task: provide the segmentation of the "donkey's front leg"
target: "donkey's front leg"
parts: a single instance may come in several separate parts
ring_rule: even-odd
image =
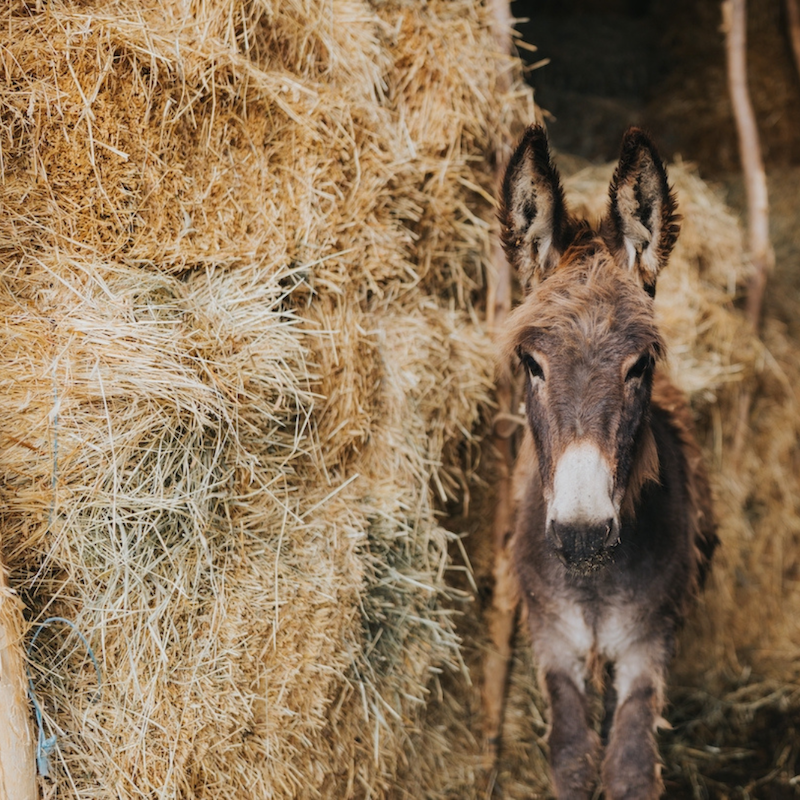
[[[608,800],[657,800],[662,794],[661,768],[656,739],[656,726],[660,721],[664,703],[665,647],[642,643],[632,648],[617,660],[615,687],[618,697],[618,703],[614,715],[611,732],[602,769],[603,786]]]
[[[583,690],[568,672],[549,669],[544,676],[544,685],[550,700],[551,728],[549,737],[550,761],[554,789],[559,800],[584,800],[591,797],[597,781],[600,747],[599,737],[590,726],[587,700]]]

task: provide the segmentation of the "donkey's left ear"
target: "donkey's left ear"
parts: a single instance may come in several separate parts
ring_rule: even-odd
[[[679,217],[676,212],[676,201],[669,185],[665,167],[653,143],[645,133],[637,128],[630,128],[623,137],[620,160],[610,185],[608,214],[602,225],[603,236],[620,264],[632,270],[648,293],[654,294],[658,273],[665,266],[679,233]]]

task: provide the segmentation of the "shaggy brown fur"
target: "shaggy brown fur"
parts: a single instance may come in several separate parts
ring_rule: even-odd
[[[654,730],[661,718],[665,677],[676,632],[702,582],[717,542],[708,485],[685,400],[658,368],[665,347],[653,320],[653,298],[658,271],[665,265],[678,233],[676,207],[662,162],[647,136],[634,128],[624,137],[621,158],[610,188],[608,213],[597,230],[570,216],[542,128],[529,128],[509,164],[503,189],[503,239],[510,262],[518,269],[528,295],[508,320],[501,353],[506,363],[518,358],[526,372],[526,431],[514,474],[515,530],[509,547],[529,623],[542,682],[551,705],[550,749],[554,788],[560,798],[591,798],[600,772],[606,798],[657,798],[662,790]],[[590,723],[585,695],[586,683],[597,664],[610,665],[610,732],[605,752]]]

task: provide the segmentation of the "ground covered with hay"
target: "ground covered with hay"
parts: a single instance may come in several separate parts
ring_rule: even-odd
[[[0,340],[2,553],[29,625],[26,642],[45,618],[64,617],[87,637],[103,674],[99,698],[94,666],[77,634],[64,623],[48,623],[30,651],[30,668],[48,737],[56,735],[44,797],[317,798],[479,798],[493,785],[498,797],[547,796],[543,712],[523,634],[519,635],[499,775],[482,774],[478,685],[486,640],[480,616],[488,600],[493,352],[485,321],[491,269],[495,151],[534,116],[530,93],[514,81],[518,68],[501,50],[488,8],[468,0],[244,3],[217,0],[185,6],[145,0],[15,3],[2,11],[0,109]],[[736,305],[747,272],[737,220],[689,167],[671,169],[685,221],[676,254],[659,283],[658,305],[675,379],[689,392],[714,479],[723,545],[699,614],[686,632],[671,691],[675,730],[663,736],[667,784],[674,797],[757,797],[792,788],[798,753],[791,726],[799,708],[800,577],[796,448],[800,362],[781,324],[768,320],[762,342],[749,329]],[[610,169],[570,170],[569,193],[590,214],[602,208]]]

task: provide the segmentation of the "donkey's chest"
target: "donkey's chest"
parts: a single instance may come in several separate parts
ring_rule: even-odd
[[[550,603],[546,613],[530,620],[536,638],[548,638],[552,647],[557,640],[574,656],[589,662],[597,658],[604,660],[615,661],[630,651],[637,641],[647,637],[649,625],[641,607],[618,598],[600,608],[584,606],[573,598],[561,598]]]

